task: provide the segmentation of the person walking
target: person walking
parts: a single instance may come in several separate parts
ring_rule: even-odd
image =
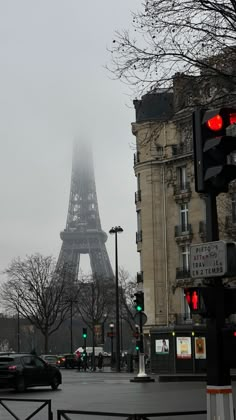
[[[101,352],[100,352],[98,356],[98,369],[101,371],[103,367],[103,356]]]

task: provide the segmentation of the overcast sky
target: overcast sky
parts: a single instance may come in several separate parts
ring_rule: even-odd
[[[139,8],[142,0],[95,0],[91,1],[73,0],[0,0],[0,56],[1,63],[0,92],[0,139],[1,143],[0,164],[0,188],[1,194],[0,217],[1,224],[0,237],[0,271],[4,270],[13,258],[26,256],[37,252],[58,257],[61,245],[60,233],[65,227],[69,201],[72,157],[72,143],[75,137],[92,140],[98,200],[102,227],[107,233],[112,226],[121,225],[125,232],[118,237],[119,265],[125,268],[133,277],[139,269],[139,260],[135,242],[136,220],[134,197],[136,182],[133,170],[134,137],[131,132],[131,123],[136,119],[129,88],[118,81],[114,81],[104,67],[111,60],[107,49],[111,46],[115,30],[128,28],[132,21],[131,12]],[[106,245],[114,269],[114,237],[109,235]],[[86,273],[89,268],[87,256],[81,259],[81,267]]]

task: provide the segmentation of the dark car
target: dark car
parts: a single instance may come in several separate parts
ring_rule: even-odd
[[[67,353],[69,354],[65,354],[63,355],[64,361],[64,366],[66,369],[70,368],[74,368],[78,366],[78,360],[76,354],[75,354]]]
[[[27,387],[42,386],[50,386],[55,391],[62,382],[61,372],[58,368],[47,363],[37,356],[30,354],[20,354],[15,353],[7,355],[0,356],[0,387],[14,388],[17,392],[23,392]]]
[[[44,360],[47,363],[53,366],[61,367],[60,366],[60,356],[49,354],[42,354],[44,355],[40,355],[40,358]]]

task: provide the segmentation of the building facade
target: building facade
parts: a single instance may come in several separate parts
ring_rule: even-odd
[[[137,231],[136,236],[137,250],[140,255],[140,271],[137,278],[143,282],[145,301],[145,310],[148,320],[144,328],[146,332],[157,326],[168,326],[194,322],[191,317],[184,293],[184,287],[197,284],[190,278],[190,244],[204,242],[206,238],[206,227],[205,204],[204,196],[195,192],[192,135],[192,111],[198,98],[203,96],[199,89],[199,79],[178,74],[173,81],[173,91],[162,90],[148,93],[139,100],[134,101],[136,120],[132,125],[132,132],[136,139],[136,151],[134,157],[134,170],[137,181],[137,188],[135,196],[137,219]],[[218,199],[218,210],[220,234],[221,239],[232,239],[235,234],[235,188],[233,183],[229,194],[220,195]],[[214,91],[207,85],[204,94],[212,97]],[[221,87],[218,85],[218,96],[220,96]]]

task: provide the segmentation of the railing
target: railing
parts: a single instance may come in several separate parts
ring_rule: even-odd
[[[141,162],[140,161],[140,152],[136,152],[134,155],[134,164]]]
[[[179,184],[174,187],[174,194],[177,195],[181,194],[182,193],[190,193],[191,191],[191,184],[188,182],[184,182]]]
[[[175,156],[191,153],[193,152],[192,147],[192,145],[188,143],[179,143],[181,144],[172,145],[172,155]]]
[[[0,406],[4,408],[15,420],[21,420],[12,410],[5,402],[27,402],[34,403],[34,402],[38,403],[42,403],[42,405],[38,407],[26,417],[23,419],[25,420],[33,419],[32,418],[46,407],[47,407],[47,417],[45,417],[45,412],[44,415],[44,419],[47,420],[53,420],[53,414],[51,408],[51,400],[31,399],[24,399],[4,398],[0,398]],[[14,411],[17,410],[15,406]]]
[[[141,202],[141,190],[139,190],[135,192],[135,203],[139,202],[140,200]]]
[[[136,231],[136,245],[137,243],[142,241],[142,231],[138,231],[137,233]]]
[[[141,272],[137,272],[137,283],[142,283],[143,281],[143,271],[139,271]]]
[[[192,226],[191,224],[188,224],[184,225],[179,225],[175,226],[175,237],[187,236],[192,235]]]
[[[190,274],[190,269],[189,269],[182,267],[177,267],[176,270],[176,279],[189,279],[191,277]]]
[[[147,420],[154,417],[160,417],[158,418],[169,417],[185,416],[194,415],[192,416],[207,414],[206,410],[187,411],[171,412],[148,413],[131,414],[129,413],[100,412],[95,411],[73,410],[57,410],[57,420],[61,420],[63,419],[68,420],[72,420],[72,417],[69,417],[68,414],[80,414],[92,416],[95,418],[95,416],[106,417],[117,417],[124,418],[124,417],[128,420]]]

